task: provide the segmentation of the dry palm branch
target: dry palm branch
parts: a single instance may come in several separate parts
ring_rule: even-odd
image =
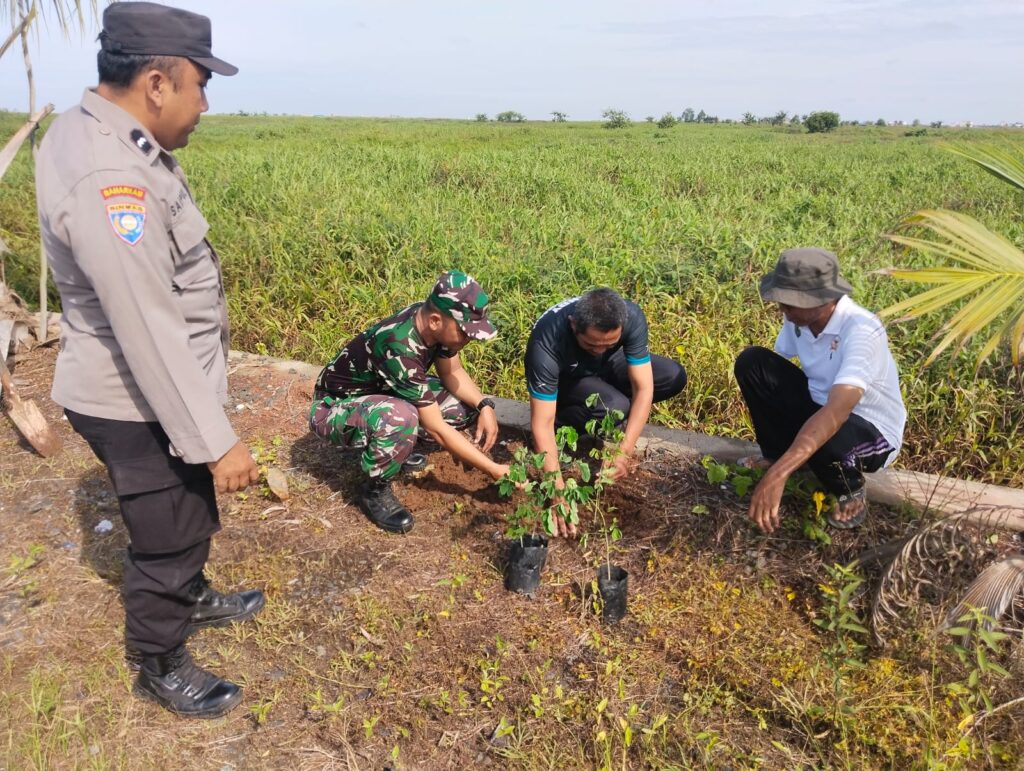
[[[985,511],[973,510],[928,523],[902,543],[883,572],[872,602],[871,625],[877,641],[883,645],[892,629],[904,625],[907,613],[924,604],[946,605],[964,584],[970,582],[957,605],[947,614],[944,629],[954,625],[967,611],[968,607],[985,608],[988,616],[998,620],[1012,607],[1024,588],[1024,557],[1019,552],[1022,546],[1015,536],[1007,537],[1006,514],[997,510]]]

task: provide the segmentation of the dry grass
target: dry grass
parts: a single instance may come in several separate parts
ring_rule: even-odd
[[[630,572],[630,614],[617,627],[601,627],[585,598],[603,549],[596,537],[587,546],[554,542],[539,597],[532,601],[504,592],[500,572],[504,503],[480,475],[463,471],[435,452],[429,477],[402,485],[398,493],[417,513],[417,527],[407,537],[389,537],[368,524],[349,501],[357,471],[351,460],[307,436],[303,421],[309,385],[293,375],[247,368],[231,374],[234,423],[265,462],[287,470],[292,496],[282,504],[261,490],[221,499],[223,530],[215,539],[209,570],[219,588],[263,587],[269,601],[254,623],[198,634],[190,644],[200,662],[246,685],[245,705],[219,721],[184,721],[130,696],[131,675],[124,663],[118,583],[125,536],[104,471],[65,423],[59,424],[67,450],[48,462],[23,450],[8,423],[0,424],[0,662],[0,768],[313,768],[846,767],[997,763],[1024,747],[1013,709],[987,722],[985,735],[958,749],[960,716],[941,684],[963,674],[930,634],[931,609],[887,651],[869,651],[836,688],[824,654],[835,638],[818,631],[826,564],[849,561],[865,547],[907,532],[906,518],[879,510],[863,532],[838,534],[828,548],[814,545],[795,526],[767,539],[746,524],[742,499],[708,484],[701,466],[653,457],[613,495],[624,532],[614,558]],[[46,394],[53,352],[36,352],[15,369],[27,392],[59,419]],[[108,536],[93,531],[104,517],[115,524]],[[1022,666],[1011,658],[1005,662],[1018,679]],[[992,694],[1000,702],[1009,688],[999,684]],[[850,710],[837,714],[840,697]]]

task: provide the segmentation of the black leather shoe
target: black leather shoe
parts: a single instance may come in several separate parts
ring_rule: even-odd
[[[194,581],[189,593],[195,604],[190,620],[189,633],[201,628],[222,626],[251,618],[261,610],[265,603],[264,594],[259,590],[249,590],[226,595],[213,589],[201,573]]]
[[[412,515],[397,499],[394,495],[390,481],[375,479],[371,479],[364,484],[357,497],[357,502],[367,518],[378,527],[388,532],[405,534],[412,529],[414,522]]]
[[[133,690],[139,696],[154,701],[163,707],[181,716],[199,718],[215,718],[227,713],[241,701],[242,691],[239,686],[202,669],[195,664],[186,648],[182,645],[167,654],[156,656],[145,656]]]

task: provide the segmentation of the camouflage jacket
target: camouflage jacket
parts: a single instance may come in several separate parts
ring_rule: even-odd
[[[318,394],[347,397],[375,394],[392,394],[420,408],[434,403],[441,387],[437,380],[428,377],[428,371],[438,357],[449,358],[457,355],[440,345],[427,347],[415,328],[415,314],[423,303],[415,303],[392,316],[377,323],[350,341],[320,373],[316,386]]]

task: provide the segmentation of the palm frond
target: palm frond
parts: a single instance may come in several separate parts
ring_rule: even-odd
[[[951,259],[983,271],[998,272],[1024,272],[1024,254],[1012,243],[990,230],[983,224],[966,214],[944,210],[920,210],[906,219],[901,227],[919,226],[930,230],[944,240],[940,242],[932,241],[912,241],[911,245],[920,248],[927,244],[929,251],[937,256]],[[890,234],[889,239],[899,243],[902,237]]]
[[[66,35],[76,29],[85,30],[87,18],[95,20],[99,17],[99,0],[53,0],[48,4],[35,0],[0,0],[0,18],[9,17],[13,25],[23,16],[38,11],[44,20],[52,13],[60,30]]]
[[[980,145],[947,144],[939,146],[976,164],[989,173],[1021,190],[1024,190],[1024,161],[1014,156],[1006,149],[992,145]]]
[[[993,510],[980,515],[976,510],[937,520],[925,525],[905,542],[882,573],[872,602],[871,619],[872,630],[877,640],[884,645],[889,629],[902,624],[906,612],[926,602],[942,603],[953,590],[953,586],[966,575],[976,575],[983,565],[997,556],[996,548],[988,537],[995,530],[1005,529],[1006,513]]]
[[[1024,555],[1017,554],[989,565],[970,585],[957,605],[948,613],[943,628],[949,629],[962,624],[961,620],[973,608],[982,609],[989,620],[982,623],[985,628],[990,628],[1004,616],[1024,589]],[[970,635],[961,636],[962,641]]]
[[[1019,303],[1024,296],[1024,275],[1019,279],[1007,279],[995,281],[977,294],[973,300],[964,306],[950,319],[943,325],[938,334],[946,333],[941,342],[928,357],[925,364],[930,364],[949,346],[956,342],[956,353],[961,352],[974,336]],[[983,347],[991,353],[999,342],[998,336],[994,345]],[[1013,320],[1024,312],[1024,307],[1020,307],[1014,315]],[[1001,336],[1006,324],[995,333]],[[979,357],[978,366],[984,360]]]
[[[930,365],[944,351],[954,345],[957,354],[979,333],[1002,316],[1010,316],[983,345],[976,363],[978,367],[993,353],[1003,339],[1009,339],[1014,364],[1019,363],[1024,331],[1024,252],[971,217],[960,213],[938,210],[923,210],[907,219],[903,226],[917,226],[932,231],[941,241],[898,234],[885,236],[896,244],[965,266],[904,270],[891,268],[880,271],[898,279],[932,284],[932,288],[883,309],[879,315],[883,317],[897,317],[901,321],[936,311],[951,304],[970,298],[942,327],[936,337],[942,338],[925,363]]]

